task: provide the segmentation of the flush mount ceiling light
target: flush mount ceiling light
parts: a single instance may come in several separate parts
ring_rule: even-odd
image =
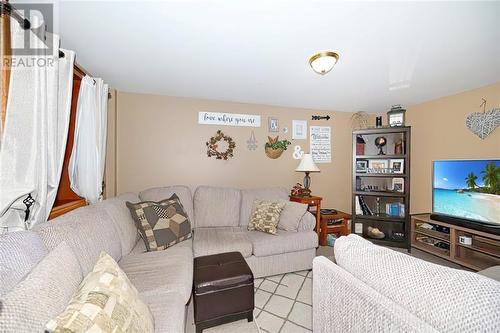
[[[312,69],[317,73],[323,75],[331,71],[339,59],[338,53],[331,51],[323,51],[317,53],[310,57],[309,62]]]

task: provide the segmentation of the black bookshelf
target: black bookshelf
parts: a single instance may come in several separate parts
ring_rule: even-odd
[[[410,252],[410,157],[411,127],[383,127],[352,131],[352,147],[353,151],[352,166],[352,221],[351,230],[376,244],[387,246],[405,248]],[[377,170],[358,170],[357,161],[367,161],[361,163],[370,164],[374,167],[387,164],[383,171]],[[387,144],[383,147],[384,155],[379,155],[379,150],[374,143],[376,137],[383,137],[387,138]],[[376,228],[384,233],[384,238],[377,239],[369,236],[368,227]],[[358,135],[362,137],[366,143],[363,152],[358,155],[356,147]],[[403,168],[396,170],[390,168],[391,160],[403,161]],[[393,181],[396,177],[404,182],[403,188],[398,190],[393,188]],[[386,203],[398,207],[395,212],[400,212],[404,209],[404,213],[394,216],[394,210],[386,210]],[[396,151],[395,142],[402,140],[402,149]],[[364,203],[364,207],[360,207],[358,197]]]

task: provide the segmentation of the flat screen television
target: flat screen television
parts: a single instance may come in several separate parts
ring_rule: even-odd
[[[500,160],[496,159],[489,160],[439,160],[433,162],[432,212],[431,218],[437,220],[495,234],[500,235]]]

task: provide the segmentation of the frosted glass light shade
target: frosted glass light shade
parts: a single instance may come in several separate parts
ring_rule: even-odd
[[[304,154],[301,161],[299,165],[295,170],[295,171],[302,172],[320,172],[319,168],[315,163],[313,159],[311,154]]]
[[[332,51],[323,51],[325,52],[320,52],[314,55],[309,59],[309,63],[312,69],[317,73],[323,75],[331,71],[337,62],[339,58],[338,54]]]

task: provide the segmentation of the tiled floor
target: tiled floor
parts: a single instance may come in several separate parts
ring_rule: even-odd
[[[216,327],[203,331],[207,333],[231,333],[235,332],[242,333],[293,333],[312,332],[312,271],[300,271],[285,274],[255,279],[255,299],[254,322],[248,323],[246,319]],[[188,310],[188,322],[186,326],[186,332],[191,333],[195,332],[195,327],[193,321],[192,303]]]
[[[257,333],[261,332],[272,333],[293,333],[312,332],[312,271],[301,271],[255,279],[255,306],[254,315],[255,321],[248,323],[245,319],[209,329],[203,332],[210,333]],[[462,268],[457,265],[419,250],[413,249],[410,255],[434,263],[454,268]],[[333,259],[333,248],[322,246],[317,249],[317,254]],[[186,332],[191,333],[196,330],[193,322],[192,305],[188,311],[188,322],[186,326]],[[401,249],[393,249],[402,252],[407,252]]]
[[[255,313],[256,321],[262,332],[275,333],[300,332],[312,332],[312,271],[301,271],[280,275],[272,276],[255,280]]]

